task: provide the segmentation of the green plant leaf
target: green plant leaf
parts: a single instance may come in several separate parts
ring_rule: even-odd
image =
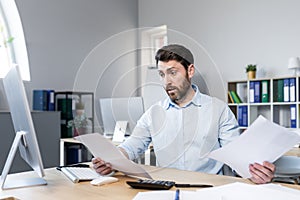
[[[256,71],[256,67],[258,67],[254,64],[249,64],[248,66],[247,64],[246,71],[247,72],[252,71]]]
[[[7,41],[7,43],[12,43],[14,39],[14,37],[9,37]]]

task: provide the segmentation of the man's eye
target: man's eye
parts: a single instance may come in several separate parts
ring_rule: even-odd
[[[165,76],[163,72],[162,74],[160,71],[159,76],[163,78]]]
[[[173,70],[171,71],[171,75],[176,75],[177,71]]]

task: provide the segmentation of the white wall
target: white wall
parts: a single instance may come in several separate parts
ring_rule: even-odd
[[[16,0],[23,24],[28,50],[32,81],[26,84],[27,93],[31,103],[32,90],[38,88],[52,88],[56,90],[70,90],[74,88],[84,90],[95,90],[96,98],[113,96],[118,97],[134,95],[139,86],[137,70],[137,57],[136,48],[138,43],[135,28],[140,27],[151,27],[166,24],[169,29],[169,43],[178,42],[188,45],[195,54],[196,66],[198,70],[196,82],[205,86],[210,94],[226,100],[226,81],[244,79],[246,78],[244,66],[255,61],[259,67],[267,71],[267,76],[281,76],[291,74],[287,69],[288,58],[292,56],[300,56],[300,28],[298,20],[300,16],[300,1],[294,0],[194,0],[100,0]],[[0,109],[6,108],[2,85],[0,89]]]
[[[267,76],[282,76],[292,74],[287,68],[288,61],[289,57],[296,56],[300,56],[300,28],[299,24],[300,14],[299,10],[300,6],[300,1],[294,0],[278,0],[276,1],[268,0],[175,0],[171,1],[167,0],[139,0],[139,27],[145,27],[158,26],[166,24],[169,30],[169,43],[182,43],[191,48],[195,55],[195,63],[208,88],[209,92],[212,96],[216,96],[224,100],[226,99],[226,82],[232,80],[237,80],[246,79],[245,68],[246,65],[254,62],[258,64],[258,68],[265,70]]]
[[[137,82],[137,73],[127,73],[135,69],[137,64],[137,55],[135,52],[137,45],[137,37],[135,31],[128,31],[137,28],[138,22],[138,5],[137,0],[25,0],[16,0],[22,21],[28,50],[31,74],[31,81],[26,83],[26,89],[30,104],[31,102],[33,89],[45,89],[50,88],[58,91],[73,90],[76,84],[76,89],[94,91],[96,98],[103,97],[111,97],[113,88],[116,92],[113,94],[116,96],[127,96],[133,92],[136,88]],[[0,88],[0,109],[6,109],[7,105],[1,81]],[[126,84],[118,84],[120,74],[127,74],[126,80]],[[79,73],[86,68],[90,69],[91,65],[95,71],[90,71],[83,76]],[[99,74],[103,71],[109,71],[111,73]],[[110,59],[108,61],[108,55],[114,55]],[[84,86],[89,82],[89,87]],[[99,85],[90,85],[91,83]]]

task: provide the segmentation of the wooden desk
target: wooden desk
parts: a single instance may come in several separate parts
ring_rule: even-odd
[[[140,191],[147,191],[145,190],[139,190],[130,188],[126,183],[127,180],[133,180],[135,179],[121,174],[121,173],[115,175],[119,178],[119,182],[101,186],[93,186],[88,182],[82,182],[75,184],[68,179],[63,173],[53,168],[45,170],[46,174],[45,178],[49,185],[14,189],[0,191],[0,199],[7,197],[13,197],[24,200],[41,199],[45,200],[62,199],[87,199],[91,200],[96,199],[124,200],[131,199]],[[236,182],[243,182],[252,184],[249,180],[235,177],[206,174],[202,173],[185,171],[173,169],[161,168],[150,166],[142,166],[149,170],[154,179],[161,180],[172,180],[178,183],[198,183],[211,184],[215,186]],[[34,172],[22,172],[24,173],[12,174],[10,178],[16,179],[19,177],[23,178],[30,175]],[[285,184],[286,186],[298,189],[300,190],[300,185],[289,185]],[[185,188],[182,190],[197,190],[194,188]],[[176,188],[172,188],[173,191]]]
[[[293,148],[284,155],[288,156],[293,156],[300,157],[300,148],[299,147],[295,147]]]

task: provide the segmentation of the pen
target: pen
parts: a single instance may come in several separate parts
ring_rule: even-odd
[[[175,187],[202,187],[200,188],[207,187],[213,187],[213,185],[203,184],[175,184]]]
[[[180,195],[180,191],[181,190],[177,189],[175,195],[175,199],[173,200],[180,200],[179,195]]]

